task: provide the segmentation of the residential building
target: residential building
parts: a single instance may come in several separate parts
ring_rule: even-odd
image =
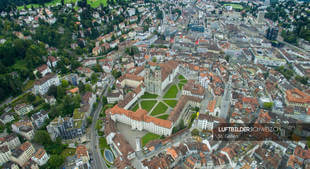
[[[63,117],[65,118],[60,117],[56,118],[52,121],[50,123],[47,127],[47,130],[51,137],[53,141],[54,140],[58,137],[60,137],[64,139],[71,139],[82,136],[82,133],[83,135],[85,131],[86,121],[85,114],[76,110],[75,109],[73,117]]]
[[[96,59],[87,59],[83,61],[83,66],[87,67],[88,66],[92,66],[96,65],[97,62]]]
[[[86,116],[89,116],[91,111],[93,107],[93,105],[96,101],[96,95],[91,92],[86,92],[82,97],[82,102],[83,106],[81,107],[81,111],[86,112]]]
[[[11,161],[9,161],[7,162],[2,165],[2,169],[19,169],[19,168],[18,164],[15,163]]]
[[[12,131],[24,137],[28,140],[32,140],[34,137],[34,129],[31,121],[26,119],[22,120],[21,120],[12,124]]]
[[[83,74],[87,77],[91,77],[91,74],[95,72],[89,68],[84,67],[80,67],[76,70],[80,73]]]
[[[34,109],[33,106],[25,103],[21,103],[23,104],[17,104],[14,108],[15,112],[19,115],[21,116],[24,115],[28,114],[28,113]]]
[[[35,151],[34,147],[33,146],[30,142],[27,141],[18,147],[16,149],[12,150],[12,155],[10,159],[11,161],[15,162],[21,166],[25,166],[23,165],[34,155]]]
[[[56,75],[52,73],[48,73],[47,75],[38,80],[36,80],[34,85],[33,90],[34,94],[38,94],[43,95],[47,93],[49,88],[53,85],[57,86],[60,85],[60,81],[57,75]]]
[[[10,134],[6,136],[0,138],[0,146],[4,146],[7,145],[10,150],[14,149],[15,148],[21,144],[21,143],[17,135],[15,134]]]
[[[36,113],[31,116],[31,119],[36,128],[41,128],[43,125],[46,119],[47,120],[49,118],[48,114],[49,113],[43,110],[42,110]]]
[[[131,8],[127,11],[129,16],[131,16],[135,15],[136,11],[135,8]]]
[[[123,95],[121,91],[119,90],[114,90],[110,92],[107,94],[107,100],[109,104],[119,102],[117,101],[123,100]]]
[[[24,165],[23,167],[22,165],[22,168],[29,169],[39,169],[39,168],[38,164],[31,160],[27,161]]]
[[[88,151],[85,145],[79,145],[78,147],[77,145],[76,152],[77,158],[81,159],[84,163],[88,163],[90,159]]]
[[[5,146],[0,146],[0,166],[1,166],[8,161],[9,161],[11,155],[11,151],[7,145],[3,145]]]
[[[46,74],[51,73],[51,69],[45,64],[43,64],[43,65],[35,69],[37,70],[35,71],[36,73],[36,71],[40,73],[43,78]]]
[[[58,60],[53,56],[48,56],[48,58],[47,65],[51,68],[55,68],[57,65]]]
[[[205,90],[200,84],[196,83],[195,82],[194,80],[190,80],[183,86],[182,93],[184,95],[186,95],[201,98],[199,99],[203,99],[204,97]]]
[[[56,104],[56,100],[54,96],[46,96],[45,98],[45,102],[51,105],[55,105]]]
[[[310,95],[307,94],[303,92],[296,88],[295,88],[291,90],[286,90],[285,92],[286,100],[286,104],[293,106],[302,106],[309,107],[310,105]]]
[[[225,120],[220,118],[216,117],[206,114],[199,114],[197,121],[196,119],[197,128],[204,130],[212,130],[220,123],[225,123]]]
[[[107,143],[113,146],[113,147],[112,151],[119,156],[129,160],[131,160],[137,156],[135,156],[135,152],[134,150],[124,137],[121,134],[117,133],[110,133],[107,137]]]
[[[4,112],[6,113],[2,113],[0,117],[0,122],[3,122],[1,123],[6,124],[14,120],[15,119],[12,113],[8,113]]]
[[[41,166],[47,163],[50,157],[49,156],[43,148],[42,148],[38,149],[38,150],[31,159],[35,162],[40,166]]]

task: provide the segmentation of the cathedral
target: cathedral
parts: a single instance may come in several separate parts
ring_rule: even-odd
[[[154,94],[161,95],[168,85],[172,83],[174,78],[176,77],[179,70],[179,67],[177,62],[173,61],[166,61],[168,62],[158,64],[156,63],[151,62],[146,64],[145,67],[145,72],[144,83],[146,90],[146,92]]]
[[[145,69],[145,75],[144,84],[146,88],[146,92],[148,92],[154,94],[160,95],[162,91],[161,70],[160,66],[152,66],[148,64],[146,64]]]

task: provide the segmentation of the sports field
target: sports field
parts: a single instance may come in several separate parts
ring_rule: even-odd
[[[238,4],[224,4],[224,6],[232,6],[233,9],[238,9],[242,10],[243,9],[242,5]]]

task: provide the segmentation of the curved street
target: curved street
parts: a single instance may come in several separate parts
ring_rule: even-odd
[[[100,112],[102,111],[103,105],[102,107],[102,102],[100,101],[97,108],[91,115],[94,118],[92,118],[90,142],[91,142],[91,151],[93,155],[93,160],[94,160],[93,164],[95,169],[108,169],[108,167],[106,165],[101,152],[100,149],[98,140],[99,140],[98,134],[95,127],[96,125],[96,121],[98,120]],[[107,88],[113,84],[114,82],[114,78],[112,78],[109,85],[108,85],[103,93],[103,96],[106,96],[108,91]],[[100,99],[102,97],[101,95]]]

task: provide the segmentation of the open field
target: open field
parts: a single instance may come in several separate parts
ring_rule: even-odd
[[[100,6],[100,4],[103,4],[103,6],[107,6],[107,0],[87,0],[87,2],[91,7],[96,8]],[[61,0],[53,0],[53,1],[46,3],[45,2],[45,6],[54,6],[58,3],[61,3]],[[30,7],[38,8],[41,6],[38,4],[29,4],[25,6],[28,8],[32,8]],[[77,0],[64,0],[64,3],[67,4],[72,3],[76,3]],[[20,10],[24,9],[24,6],[18,6],[17,9]]]
[[[242,10],[243,9],[242,5],[236,4],[224,4],[224,6],[232,6],[233,9],[238,9]]]
[[[104,4],[102,5],[105,6],[107,5],[107,0],[87,0],[87,2],[91,7],[96,8],[100,6],[100,4]]]
[[[165,113],[168,108],[166,105],[161,102],[153,109],[152,113],[151,111],[151,116],[154,116]]]
[[[61,3],[61,0],[54,0],[48,3],[45,3],[45,6],[54,6],[58,3]],[[30,8],[33,6],[35,8],[37,8],[41,6],[38,4],[29,4],[25,7]],[[78,0],[64,0],[64,3],[66,4],[73,3],[74,3]],[[24,6],[20,6],[16,8],[19,10],[24,9]]]

